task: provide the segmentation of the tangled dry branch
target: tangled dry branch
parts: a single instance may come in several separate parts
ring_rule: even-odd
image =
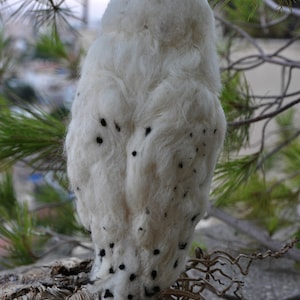
[[[186,300],[190,299],[205,300],[205,292],[208,291],[220,297],[226,296],[228,292],[234,295],[235,299],[243,299],[242,289],[244,281],[243,281],[242,277],[248,275],[252,263],[257,260],[265,259],[269,257],[274,258],[278,258],[283,256],[299,242],[299,239],[295,238],[278,251],[274,251],[268,250],[263,253],[254,253],[249,255],[241,254],[235,257],[224,251],[215,251],[211,253],[205,253],[200,248],[196,248],[195,253],[196,257],[189,260],[186,267],[186,271],[182,273],[180,277],[172,287],[163,293],[162,299],[167,300]]]

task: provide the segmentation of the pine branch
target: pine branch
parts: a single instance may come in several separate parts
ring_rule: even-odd
[[[21,112],[15,112],[2,105],[0,112],[0,167],[4,168],[10,166],[18,161],[23,161],[35,169],[44,170],[52,170],[61,171],[65,170],[65,162],[63,156],[63,144],[65,133],[65,126],[62,121],[40,110],[34,110],[34,108],[26,108]]]

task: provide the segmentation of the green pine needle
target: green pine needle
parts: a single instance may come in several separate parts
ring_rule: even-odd
[[[4,173],[6,174],[2,174],[2,179],[0,182],[0,210],[2,210],[1,216],[2,215],[3,216],[4,215],[3,210],[5,211],[5,215],[9,218],[7,219],[12,219],[15,217],[16,213],[15,214],[15,209],[17,205],[17,200],[15,194],[12,175],[8,172]]]
[[[14,112],[2,106],[0,112],[0,170],[12,165],[18,161],[23,161],[35,169],[44,170],[57,170],[55,171],[65,170],[65,162],[63,156],[63,144],[65,133],[65,126],[63,122],[57,118],[39,109],[37,110],[25,108],[22,112]]]
[[[0,259],[0,265],[7,267],[14,267],[14,266],[30,264],[36,261],[38,257],[34,252],[37,247],[35,237],[34,231],[35,223],[35,219],[29,211],[26,203],[22,204],[18,204],[15,208],[16,215],[14,220],[10,220],[5,218],[2,211],[2,222],[0,228],[0,238],[6,242],[8,246],[6,247],[7,255]]]
[[[220,205],[225,206],[231,202],[230,198],[232,193],[238,188],[246,184],[250,177],[257,169],[257,164],[259,157],[259,153],[254,153],[254,154],[234,159],[234,160],[225,161],[218,164],[215,171],[214,184],[213,197],[214,195],[217,199],[216,205]]]

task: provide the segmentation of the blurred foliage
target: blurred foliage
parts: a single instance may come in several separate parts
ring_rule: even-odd
[[[4,34],[4,30],[1,30],[1,26],[0,28],[0,87],[3,82],[5,78],[5,76],[9,74],[13,67],[15,62],[15,58],[14,53],[12,50],[12,40],[10,37],[6,37]]]
[[[12,267],[22,265],[30,264],[42,257],[47,251],[45,245],[52,238],[43,229],[50,228],[59,234],[66,234],[70,235],[81,230],[75,218],[74,207],[72,202],[66,198],[65,194],[60,193],[52,187],[46,184],[39,186],[38,190],[35,194],[37,209],[29,209],[27,203],[19,203],[16,199],[11,172],[8,171],[0,182],[0,218],[1,222],[0,231],[0,238],[2,242],[0,247],[5,253],[0,260],[0,266],[5,267]]]
[[[231,67],[237,46],[242,40],[234,40],[236,27],[246,31],[256,37],[291,37],[297,34],[297,28],[300,18],[295,21],[294,17],[290,16],[283,22],[284,18],[281,14],[268,8],[260,1],[234,1],[228,1],[222,8],[226,15],[226,19],[239,27],[226,26],[224,30],[225,37],[219,49],[223,64],[223,88],[221,99],[226,115],[228,123],[228,130],[223,153],[215,172],[212,195],[215,200],[214,204],[242,217],[250,219],[264,228],[272,235],[286,227],[289,228],[290,238],[300,230],[299,214],[300,166],[300,130],[298,121],[299,111],[291,108],[276,117],[276,142],[268,146],[265,141],[269,134],[265,131],[269,123],[274,121],[274,117],[263,119],[261,133],[257,128],[255,134],[261,134],[262,142],[252,149],[248,143],[253,124],[259,122],[259,118],[252,122],[256,117],[265,114],[261,112],[275,111],[283,106],[279,99],[289,100],[282,95],[274,96],[273,103],[270,97],[258,97],[253,95],[244,76],[244,73]],[[291,6],[296,4],[290,1],[281,1],[282,5]],[[281,20],[276,26],[264,27],[264,25],[277,21]],[[253,63],[253,70],[263,62],[258,60],[257,66]],[[300,91],[295,91],[296,98]],[[266,24],[261,23],[265,17]],[[294,27],[289,27],[290,21]],[[245,70],[249,67],[245,63]],[[217,1],[219,5],[223,1]]]
[[[38,39],[36,43],[35,48],[34,58],[38,58],[43,59],[50,60],[63,64],[69,72],[69,77],[72,79],[76,79],[79,75],[80,63],[83,52],[83,50],[77,47],[72,44],[62,41],[61,36],[58,35],[54,36],[50,34],[41,34]]]
[[[65,159],[63,153],[63,145],[69,112],[64,106],[52,108],[48,106],[49,112],[39,106],[42,101],[37,96],[29,97],[31,101],[24,101],[28,95],[33,95],[18,77],[17,73],[13,73],[22,62],[26,68],[28,61],[19,61],[14,45],[14,40],[4,34],[4,29],[0,34],[0,217],[1,221],[0,230],[0,245],[2,257],[0,261],[0,267],[14,267],[18,265],[30,264],[46,255],[49,247],[49,241],[53,245],[52,237],[54,237],[54,244],[60,244],[60,238],[76,234],[82,235],[83,231],[76,219],[73,200],[68,191],[65,169]],[[53,61],[60,67],[66,69],[70,78],[77,78],[82,52],[75,44],[75,32],[65,17],[70,16],[71,11],[62,6],[64,1],[58,3],[50,1],[23,1],[11,17],[16,19],[25,18],[32,14],[33,20],[37,22],[35,26],[47,33],[37,34],[38,38],[34,46],[35,52],[31,60],[40,59]],[[28,196],[32,197],[34,203],[29,204],[17,202],[12,174],[14,164],[25,166],[34,173],[39,172],[47,177],[50,172],[55,184],[49,185],[45,179],[42,184],[31,183],[34,187],[33,194]],[[1,1],[0,15],[6,13],[9,6],[8,1]],[[67,36],[67,40],[60,39]],[[55,11],[51,8],[55,7]]]
[[[250,96],[250,91],[246,80],[242,72],[229,72],[231,71],[222,73],[223,89],[221,95],[221,100],[226,117],[228,122],[245,120],[250,118],[253,116],[254,110],[251,106],[252,106],[252,99]],[[249,138],[249,124],[244,126],[240,126],[228,128],[227,136],[225,142],[225,148],[231,151],[238,151],[242,146],[246,146],[248,142]]]
[[[70,25],[70,20],[78,20],[78,18],[72,10],[68,5],[67,1],[64,0],[60,1],[55,0],[35,1],[30,0],[18,1],[17,5],[14,6],[15,10],[12,10],[11,3],[6,0],[1,0],[0,3],[1,8],[0,13],[0,18],[5,19],[5,14],[8,14],[11,19],[18,20],[29,18],[34,25],[35,28],[44,28],[51,29],[51,34],[55,37],[62,33],[66,31],[71,31],[75,32],[74,28]]]
[[[244,1],[236,0],[231,0],[224,8],[227,19],[240,27],[250,34],[251,36],[263,38],[289,38],[294,36],[299,33],[300,19],[295,16],[287,16],[279,10],[275,11],[270,8],[261,0],[242,0]],[[291,0],[286,1],[278,1],[279,5],[291,7],[293,6],[295,2]]]
[[[2,178],[0,186],[0,215],[2,216],[6,215],[7,219],[12,219],[16,217],[16,212],[15,207],[18,205],[13,184],[13,181],[11,173],[7,171],[7,172],[2,175]]]
[[[29,84],[22,80],[14,76],[10,76],[12,77],[6,79],[3,83],[2,87],[3,89],[3,93],[10,103],[18,105],[25,105],[29,103],[36,103],[42,100],[42,99],[35,89]]]
[[[68,51],[65,46],[59,38],[52,39],[54,38],[47,34],[41,34],[38,39],[35,46],[35,57],[50,60],[58,60],[62,58],[67,58],[68,56]]]
[[[10,107],[3,103],[0,110],[0,169],[5,169],[5,167],[10,166],[19,161],[23,161],[28,165],[35,169],[50,170],[65,170],[65,162],[63,156],[63,141],[65,136],[66,128],[64,122],[60,119],[36,107],[25,107],[18,111],[11,110]]]
[[[212,194],[217,198],[216,205],[229,208],[237,211],[245,217],[251,219],[265,228],[272,234],[281,229],[287,226],[294,226],[293,230],[300,230],[300,225],[298,221],[297,208],[299,206],[300,190],[300,142],[297,138],[292,140],[289,144],[279,150],[276,155],[272,156],[265,161],[262,168],[257,168],[265,154],[259,152],[222,161],[218,166],[215,173],[215,187]],[[297,125],[297,119],[293,118],[295,110],[291,109],[277,118],[278,132],[279,139],[274,147],[283,145],[298,130]],[[291,236],[296,233],[291,231]]]
[[[242,156],[243,157],[235,157],[230,159],[226,159],[217,165],[215,172],[215,185],[213,191],[213,195],[218,199],[215,205],[227,206],[231,203],[231,199],[232,195],[237,189],[241,187],[245,187],[251,177],[252,177],[256,170],[256,166],[258,161],[259,155],[258,153],[254,153],[254,154]]]
[[[234,0],[208,0],[210,4],[214,7],[217,5],[221,5],[224,8],[229,5],[231,5],[232,2],[234,2]],[[285,6],[290,7],[291,7],[297,3],[295,0],[277,0],[276,3],[278,3],[279,7]],[[261,0],[252,0],[252,6],[253,8],[257,8],[258,5]],[[250,16],[252,12],[251,10],[249,11],[248,12],[248,16]]]
[[[35,210],[38,215],[37,223],[38,225],[46,228],[50,226],[52,230],[61,234],[71,235],[75,232],[81,230],[79,225],[75,217],[74,205],[71,200],[66,196],[68,196],[67,192],[63,193],[54,187],[48,184],[44,184],[39,187],[35,193],[35,197],[37,202],[38,208]]]
[[[13,189],[11,175],[6,174],[5,179],[0,182],[0,188],[1,192],[0,199],[1,222],[0,231],[1,245],[2,251],[8,253],[1,256],[0,262],[0,266],[11,267],[33,263],[38,257],[35,253],[40,246],[37,239],[36,240],[34,230],[36,220],[33,215],[29,212],[27,203],[19,203],[11,192]],[[12,200],[13,206],[8,203],[8,199]],[[11,198],[4,198],[8,193]]]

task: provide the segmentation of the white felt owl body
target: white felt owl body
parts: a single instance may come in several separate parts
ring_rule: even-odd
[[[216,53],[213,15],[206,0],[111,0],[102,20],[100,34],[87,54],[72,109],[72,116],[66,140],[66,148],[69,178],[77,199],[77,211],[83,225],[90,230],[95,249],[95,260],[91,275],[91,290],[100,294],[102,298],[127,299],[157,299],[159,292],[171,285],[184,268],[186,255],[191,242],[195,226],[206,210],[211,181],[218,153],[224,138],[226,126],[224,114],[218,99],[221,84]]]

